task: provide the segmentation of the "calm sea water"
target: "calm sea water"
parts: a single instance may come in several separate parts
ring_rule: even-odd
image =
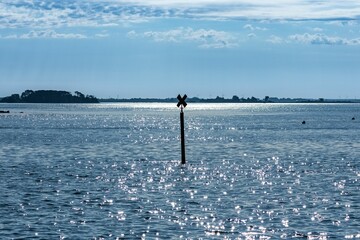
[[[0,114],[0,234],[2,239],[193,239],[329,239],[360,238],[360,104],[190,104],[185,110],[187,165],[180,165],[179,111],[174,104],[97,104],[93,105],[69,104],[0,104],[0,110],[10,110],[11,114]]]

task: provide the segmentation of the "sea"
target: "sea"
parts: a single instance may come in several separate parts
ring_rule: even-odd
[[[360,239],[360,104],[279,104],[263,103],[219,104],[199,104],[191,103],[184,109],[185,123],[186,164],[181,164],[180,129],[179,111],[175,103],[102,103],[98,104],[0,104],[0,110],[9,110],[10,114],[0,114],[0,239],[252,239]]]

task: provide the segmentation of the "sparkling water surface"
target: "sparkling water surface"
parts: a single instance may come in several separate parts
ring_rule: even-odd
[[[174,104],[103,104],[0,104],[0,110],[11,110],[10,114],[0,114],[0,239],[229,239],[360,239],[360,104],[189,104],[185,111],[187,165],[180,165],[180,146],[179,111]]]

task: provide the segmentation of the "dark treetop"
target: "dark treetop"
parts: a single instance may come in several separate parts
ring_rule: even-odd
[[[21,95],[17,94],[13,94],[10,96],[2,98],[0,102],[13,103],[97,103],[99,102],[97,98],[91,95],[85,95],[80,92],[76,91],[74,96],[69,92],[65,91],[47,90],[39,90],[35,91],[31,90],[25,90]]]

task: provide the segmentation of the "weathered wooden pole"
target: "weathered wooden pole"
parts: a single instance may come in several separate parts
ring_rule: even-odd
[[[181,132],[180,130],[181,136],[181,164],[185,164],[186,163],[185,146],[185,138],[184,121],[184,113],[183,109],[187,106],[187,102],[186,104],[185,100],[187,97],[186,93],[182,98],[180,94],[176,97],[179,101],[177,105],[178,108],[179,106],[181,110],[180,113],[180,124]]]
[[[184,124],[184,114],[183,109],[181,106],[180,119],[181,135],[181,164],[185,164],[186,163],[185,146],[185,141]]]

